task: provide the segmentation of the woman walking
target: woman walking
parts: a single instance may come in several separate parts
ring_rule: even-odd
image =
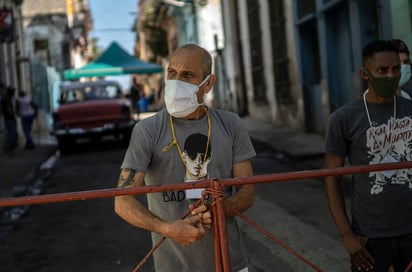
[[[33,121],[34,119],[37,115],[37,105],[28,97],[26,95],[24,91],[19,91],[19,95],[17,99],[16,107],[17,113],[20,116],[21,120],[22,128],[25,138],[26,142],[25,145],[25,149],[33,149],[34,145],[32,135],[31,133]]]

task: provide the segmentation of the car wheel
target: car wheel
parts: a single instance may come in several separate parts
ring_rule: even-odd
[[[96,144],[100,142],[101,141],[101,137],[97,135],[92,135],[94,136],[90,136],[90,138],[89,138],[92,144]]]
[[[73,149],[75,144],[75,140],[74,138],[66,137],[61,137],[57,139],[58,141],[58,147],[61,155],[66,155],[70,153]]]

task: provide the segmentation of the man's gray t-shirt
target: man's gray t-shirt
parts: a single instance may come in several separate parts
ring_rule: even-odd
[[[396,118],[394,118],[394,102],[384,104],[366,103],[372,124],[372,129],[370,126],[363,98],[351,102],[333,113],[329,118],[325,146],[325,152],[335,154],[343,157],[347,156],[352,166],[394,162],[412,161],[412,102],[401,97],[396,97]],[[370,238],[389,237],[412,233],[412,169],[402,169],[391,171],[384,171],[356,174],[352,175],[351,192],[351,203],[352,225],[355,232]]]
[[[120,168],[131,168],[145,173],[145,185],[165,185],[183,182],[186,173],[186,169],[180,156],[176,145],[171,145],[173,138],[168,112],[164,109],[153,116],[137,123],[133,131],[131,141],[123,162]],[[207,175],[203,178],[211,178],[222,179],[232,177],[232,164],[251,159],[255,153],[248,134],[239,117],[232,113],[211,108],[207,110],[210,116],[210,144],[208,148],[210,153],[210,161],[207,165]],[[156,271],[214,271],[214,255],[213,232],[209,229],[204,238],[189,246],[182,246],[168,239],[154,252]],[[204,139],[208,134],[208,124],[207,115],[198,120],[188,120],[172,118],[176,137],[182,152],[188,153],[192,152],[205,153]],[[148,208],[156,215],[166,221],[171,221],[181,218],[188,209],[188,205],[184,191],[171,191],[167,192],[147,194]],[[237,271],[247,266],[242,254],[239,231],[235,218],[226,218],[226,225],[233,271]],[[152,239],[154,244],[161,238],[158,234],[152,232]],[[225,190],[226,194],[231,190]]]

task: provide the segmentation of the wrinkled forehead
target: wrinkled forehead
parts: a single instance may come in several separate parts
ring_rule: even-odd
[[[196,73],[203,73],[203,52],[192,48],[186,48],[175,51],[171,56],[169,62],[168,68],[175,69],[177,72],[182,71],[190,71]]]

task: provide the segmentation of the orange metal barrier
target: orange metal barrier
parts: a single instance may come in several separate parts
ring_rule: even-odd
[[[23,205],[52,203],[104,198],[126,195],[135,195],[176,190],[182,190],[198,188],[205,188],[212,196],[213,229],[215,234],[215,253],[216,271],[231,272],[230,256],[228,251],[223,208],[223,192],[222,188],[226,186],[237,186],[249,184],[254,184],[286,181],[302,179],[311,179],[329,176],[342,175],[408,168],[412,168],[412,162],[406,162],[390,163],[359,166],[342,167],[331,169],[323,169],[271,174],[254,176],[246,178],[216,179],[208,179],[190,183],[178,183],[160,186],[147,186],[135,188],[117,188],[64,193],[32,196],[26,196],[11,198],[4,198],[0,199],[0,207],[19,206]],[[322,271],[317,267],[305,259],[292,249],[265,230],[257,225],[240,213],[232,209],[236,214],[247,222],[253,225],[272,240],[276,242],[317,271]],[[138,271],[139,268],[161,243],[165,239],[162,239],[148,254],[136,268],[134,271]],[[408,272],[412,267],[412,262],[405,271]],[[189,210],[184,217],[191,213]]]
[[[407,268],[406,268],[404,272],[409,272],[412,268],[412,261],[411,261]]]
[[[281,173],[252,176],[247,178],[233,178],[217,180],[215,179],[207,179],[195,182],[187,183],[177,183],[168,185],[156,186],[148,186],[133,188],[119,188],[92,190],[75,192],[61,193],[32,196],[26,196],[11,198],[0,198],[0,207],[17,206],[32,204],[41,204],[73,201],[114,197],[124,195],[135,195],[153,193],[174,190],[182,190],[200,188],[210,188],[210,182],[216,180],[223,186],[237,186],[249,184],[253,184],[288,181],[293,180],[319,178],[329,176],[352,174],[370,172],[399,169],[412,168],[412,161],[406,162],[390,163],[360,166],[340,167],[332,169],[323,169]]]

